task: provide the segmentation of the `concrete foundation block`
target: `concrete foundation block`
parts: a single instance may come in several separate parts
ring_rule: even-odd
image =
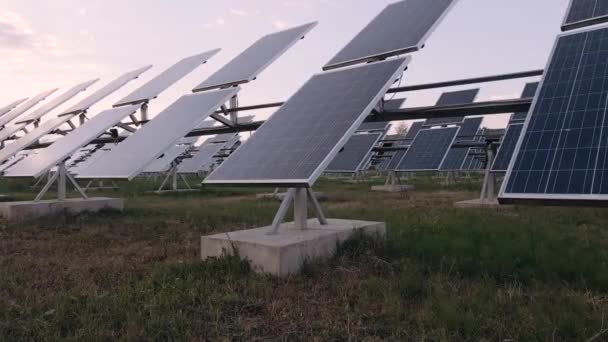
[[[321,226],[315,218],[308,221],[309,229],[305,230],[295,229],[293,223],[283,224],[278,234],[270,236],[271,226],[267,227],[201,237],[201,256],[203,260],[213,257],[219,257],[225,254],[234,255],[236,251],[243,259],[248,260],[256,272],[273,274],[279,276],[285,276],[298,273],[307,259],[330,258],[335,254],[337,246],[358,232],[373,236],[385,237],[386,233],[385,223],[334,219],[328,219],[328,226]]]
[[[411,185],[382,185],[378,186],[372,186],[371,190],[374,192],[386,192],[393,193],[406,192],[415,190],[415,186]]]
[[[470,209],[501,209],[506,210],[515,208],[514,206],[506,205],[501,205],[496,199],[489,201],[483,201],[479,199],[473,199],[475,200],[470,200],[458,202],[453,205],[457,208]]]
[[[75,214],[83,212],[97,212],[101,210],[108,209],[124,211],[124,202],[122,199],[108,198],[90,198],[88,199],[68,199],[63,201],[55,200],[31,201],[9,202],[4,202],[0,203],[0,215],[4,218],[10,221],[23,221],[30,220],[66,211],[71,214]]]
[[[286,195],[286,193],[282,192],[278,193],[265,193],[257,194],[255,199],[272,200],[283,201]],[[322,201],[326,201],[328,200],[328,196],[324,193],[319,192],[315,192],[314,194],[317,200],[321,202]]]

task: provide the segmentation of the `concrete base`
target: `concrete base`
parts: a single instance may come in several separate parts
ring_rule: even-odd
[[[261,199],[272,200],[283,201],[286,195],[287,194],[283,192],[281,193],[264,193],[258,194],[256,195],[256,199]],[[315,192],[314,194],[317,200],[321,202],[323,201],[327,201],[329,197],[325,194],[320,192]]]
[[[146,193],[150,194],[163,195],[167,195],[183,193],[188,193],[201,192],[201,189],[178,189],[174,190],[163,190],[157,191],[159,190],[153,191],[147,191]]]
[[[456,208],[471,209],[512,209],[513,206],[499,204],[498,200],[487,201],[483,201],[479,199],[474,199],[476,200],[471,200],[458,202],[454,204]]]
[[[293,223],[283,224],[278,234],[270,236],[271,226],[267,227],[202,237],[201,242],[201,256],[203,260],[212,257],[219,257],[225,254],[234,255],[236,250],[240,256],[249,261],[254,269],[258,272],[282,276],[298,273],[306,260],[312,258],[329,258],[334,255],[338,244],[346,240],[359,231],[367,235],[376,235],[383,238],[386,234],[385,223],[332,219],[328,219],[328,226],[321,226],[315,218],[308,222],[310,228],[306,230],[295,229]]]
[[[413,191],[416,187],[412,185],[381,185],[379,186],[372,186],[371,190],[375,192],[384,192],[395,193]]]
[[[68,199],[64,201],[54,200],[13,202],[6,202],[0,203],[0,215],[4,218],[10,221],[21,221],[30,220],[66,211],[71,214],[75,214],[83,212],[97,212],[104,209],[109,209],[121,211],[124,209],[124,201],[121,199],[105,198],[90,198],[86,200],[82,199]]]

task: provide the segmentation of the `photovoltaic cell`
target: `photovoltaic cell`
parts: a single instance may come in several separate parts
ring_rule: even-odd
[[[388,57],[416,51],[422,48],[427,39],[455,3],[455,0],[406,0],[394,3],[388,6],[330,61],[324,68],[326,70]]]
[[[477,133],[480,128],[481,124],[483,121],[483,117],[476,117],[474,118],[468,118],[464,120],[464,121],[460,126],[461,128],[457,137],[457,141],[475,141]]]
[[[80,93],[86,90],[91,86],[96,83],[100,79],[96,79],[88,81],[79,84],[71,88],[63,94],[58,96],[42,106],[37,109],[33,112],[26,116],[21,118],[16,121],[17,124],[28,123],[35,121],[39,119],[50,112]]]
[[[439,170],[448,151],[454,143],[460,127],[447,127],[449,128],[427,129],[420,130],[414,141],[409,147],[398,167],[396,171],[435,171]]]
[[[440,97],[435,106],[447,106],[454,105],[469,104],[474,102],[479,92],[479,89],[471,89],[467,90],[443,93]],[[436,126],[460,123],[462,123],[466,114],[465,112],[460,116],[451,117],[447,118],[430,118],[425,121],[424,126]]]
[[[567,31],[587,26],[599,24],[608,21],[608,1],[604,0],[571,0],[567,13],[562,26],[562,31]]]
[[[137,106],[128,106],[104,111],[95,116],[73,131],[53,143],[48,147],[44,149],[34,158],[29,158],[20,163],[7,171],[6,176],[11,177],[40,177],[47,171],[61,162],[65,160],[79,149],[98,137],[126,117],[136,112],[140,108]]]
[[[195,127],[200,124],[216,110],[233,96],[241,89],[237,87],[228,89],[183,96],[141,128],[115,147],[110,153],[93,163],[89,167],[78,174],[78,178],[107,179],[132,179],[138,175],[152,162],[171,147],[175,145]]]
[[[270,117],[244,145],[240,147],[206,179],[204,183],[221,184],[255,184],[305,186],[312,186],[317,179],[383,96],[395,80],[401,75],[410,59],[395,59],[353,68],[342,69],[315,75],[274,114]]]
[[[538,81],[533,83],[527,83],[522,94],[521,98],[534,98],[539,85]],[[518,112],[520,113],[515,113],[511,116],[510,120],[511,124],[513,122],[524,122],[528,116],[528,112]]]
[[[181,145],[176,145],[171,147],[160,156],[147,166],[143,172],[146,173],[163,173],[169,171],[173,162],[182,155],[188,150],[189,146]]]
[[[291,47],[318,24],[314,22],[268,35],[263,37],[203,82],[194,88],[193,92],[198,92],[218,88],[224,88],[228,86],[241,84],[249,82],[255,79],[258,75]]]
[[[151,66],[148,66],[126,73],[122,75],[105,86],[87,97],[65,111],[59,115],[76,114],[87,111],[91,107],[119,89],[131,81],[138,78],[142,74],[153,67]]]
[[[513,124],[509,125],[506,133],[503,138],[492,167],[492,172],[506,172],[515,150],[516,145],[521,135],[522,130],[524,125],[522,122],[518,124]]]
[[[59,89],[55,88],[41,93],[35,96],[24,103],[18,107],[0,118],[0,127],[4,126],[6,125],[44,100]]]
[[[193,158],[186,159],[179,165],[178,169],[178,173],[185,174],[195,174],[199,172],[210,171],[210,166],[215,162],[214,157],[224,148],[225,144],[219,143],[205,143],[200,146],[198,151],[191,157]]]
[[[537,200],[541,202],[554,201],[566,204],[578,201],[600,201],[608,199],[608,124],[607,112],[608,90],[608,26],[559,35],[540,87],[540,91],[534,102],[517,146],[501,192],[501,201],[506,202]]]
[[[441,171],[457,171],[462,169],[466,158],[469,152],[469,147],[454,147],[449,150],[441,167]]]
[[[325,171],[326,172],[354,173],[362,169],[369,159],[371,155],[371,150],[375,147],[382,136],[381,134],[357,134],[352,136],[337,156],[334,158]]]
[[[218,53],[220,49],[213,50],[185,58],[181,60],[127,96],[116,103],[113,107],[146,102],[157,97],[158,95],[194,70],[199,66],[206,63],[210,59]]]
[[[2,116],[6,114],[14,109],[21,104],[27,100],[27,98],[23,98],[25,99],[22,99],[15,101],[4,107],[0,108],[0,116]]]

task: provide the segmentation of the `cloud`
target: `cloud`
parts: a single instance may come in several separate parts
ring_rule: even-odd
[[[232,8],[228,10],[230,11],[229,12],[234,15],[239,16],[244,16],[242,17],[250,16],[250,13],[244,10],[236,9]]]
[[[285,20],[280,19],[276,19],[272,21],[272,24],[275,28],[280,29],[284,29],[288,27],[289,25],[289,23]]]
[[[216,19],[215,23],[218,25],[224,25],[226,24],[226,20],[222,18],[217,18],[219,19]]]
[[[31,26],[28,21],[18,14],[10,11],[0,11],[0,50],[4,53],[11,52],[15,53],[24,52],[34,52],[49,53],[56,56],[65,54],[65,50],[61,46],[58,39],[53,35],[37,33]]]

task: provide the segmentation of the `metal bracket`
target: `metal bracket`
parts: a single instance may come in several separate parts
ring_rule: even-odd
[[[67,180],[71,183],[84,200],[89,198],[83,190],[69,173],[63,160],[61,163],[57,165],[58,169],[49,179],[45,185],[35,199],[36,202],[40,201],[46,194],[54,183],[57,181],[57,198],[60,202],[66,200]]]
[[[495,145],[491,143],[486,146],[487,163],[480,198],[480,202],[493,202],[496,198],[495,187],[496,189],[496,176],[491,170],[495,157]]]
[[[274,235],[278,234],[282,222],[283,222],[292,202],[293,202],[294,212],[294,224],[296,229],[304,230],[308,229],[308,204],[311,205],[320,224],[326,226],[328,223],[323,211],[314,194],[310,188],[289,188],[287,191],[275,216],[272,225],[272,229],[269,235]]]
[[[180,190],[178,187],[178,181],[180,178],[188,190],[193,190],[186,178],[182,175],[178,173],[178,164],[173,161],[171,168],[168,172],[162,183],[156,193],[162,193],[165,187],[169,180],[171,180],[171,191],[176,191]]]
[[[211,114],[210,117],[228,127],[233,128],[235,127],[235,123],[232,121],[221,116],[222,115],[215,114]],[[223,106],[222,108],[224,108]]]

